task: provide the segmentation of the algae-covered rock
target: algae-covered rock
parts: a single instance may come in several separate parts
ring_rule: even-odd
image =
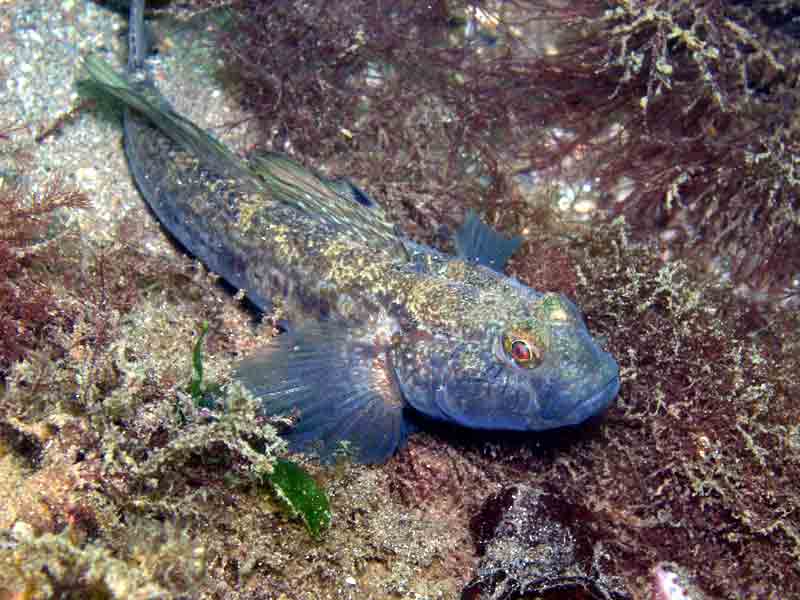
[[[57,535],[51,534],[36,535],[29,525],[20,521],[11,529],[0,532],[0,590],[33,600],[60,598],[100,600],[166,600],[174,597],[170,592],[151,582],[151,577],[139,567],[114,558],[110,552],[101,545],[89,544],[83,546],[73,543],[69,529]]]

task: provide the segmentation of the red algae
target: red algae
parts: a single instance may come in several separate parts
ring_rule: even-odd
[[[248,477],[249,462],[223,444],[190,445],[174,410],[190,374],[190,352],[200,320],[209,320],[208,375],[224,381],[233,359],[260,343],[249,315],[206,274],[173,255],[165,261],[134,250],[147,242],[141,223],[128,224],[112,237],[128,242],[107,251],[101,268],[94,249],[73,240],[64,249],[76,272],[54,290],[57,304],[73,308],[76,296],[87,300],[80,317],[52,330],[56,352],[41,356],[38,338],[22,344],[23,361],[11,364],[0,404],[0,458],[9,483],[21,483],[15,515],[32,523],[2,532],[2,593],[32,593],[46,584],[76,593],[114,595],[106,580],[81,578],[91,564],[163,597],[257,598],[267,590],[294,600],[326,593],[333,598],[454,598],[474,578],[481,556],[470,538],[469,523],[492,494],[520,485],[549,490],[563,520],[602,568],[636,600],[654,600],[654,565],[679,564],[708,597],[755,600],[800,596],[798,499],[800,326],[797,314],[750,305],[734,298],[731,286],[706,277],[691,264],[663,259],[662,248],[634,243],[631,236],[648,232],[650,212],[627,215],[640,226],[567,224],[514,195],[512,163],[492,145],[506,111],[498,82],[506,82],[501,44],[488,51],[497,79],[484,81],[485,96],[459,97],[470,86],[440,86],[453,96],[413,110],[395,110],[388,95],[378,114],[329,82],[346,82],[362,47],[375,64],[393,51],[415,73],[436,72],[437,52],[455,59],[458,53],[413,19],[395,30],[391,19],[365,31],[369,45],[359,47],[357,30],[348,30],[347,4],[314,28],[286,2],[278,25],[260,30],[258,38],[273,35],[278,47],[270,77],[279,85],[286,70],[323,65],[320,78],[286,80],[303,93],[285,94],[261,120],[276,126],[277,147],[308,150],[317,167],[362,178],[366,191],[388,206],[402,228],[447,247],[449,231],[469,207],[480,207],[491,224],[531,239],[512,267],[533,286],[567,290],[584,310],[593,333],[602,337],[622,365],[622,393],[605,417],[582,428],[534,436],[499,436],[439,427],[412,437],[409,447],[380,469],[341,464],[331,470],[308,465],[332,493],[333,523],[327,538],[317,543],[273,507]],[[687,158],[699,158],[707,145],[736,139],[720,117]],[[373,93],[396,92],[401,108],[428,96],[388,81]],[[417,2],[421,23],[447,24],[445,5],[438,3],[427,14]],[[638,110],[645,72],[619,92]],[[569,70],[556,71],[551,58],[546,85],[576,86]],[[656,123],[670,113],[656,93],[647,105],[647,118]],[[434,66],[424,66],[428,53],[405,50],[401,36],[415,49],[419,32],[425,32]],[[597,16],[599,6],[580,1],[564,19]],[[547,600],[587,600],[586,591],[550,591]],[[458,108],[456,124],[446,124],[438,111],[443,104]],[[789,85],[780,81],[757,69],[767,91]],[[521,79],[516,103],[538,97]],[[275,124],[295,107],[296,131]],[[480,154],[459,155],[463,140],[476,141]],[[316,34],[321,44],[301,43],[292,63],[292,40],[309,42]],[[45,482],[58,474],[56,493],[47,496]],[[522,123],[520,131],[542,147],[544,142]],[[658,232],[672,217],[656,210]],[[467,177],[474,165],[490,180]],[[722,4],[700,3],[697,10],[717,10]],[[344,122],[337,110],[360,112]],[[230,70],[227,81],[249,81]],[[693,186],[679,185],[683,201]],[[326,94],[337,96],[327,114]],[[508,156],[520,150],[511,137]],[[14,277],[35,276],[27,267]],[[302,91],[323,82],[317,93]]]

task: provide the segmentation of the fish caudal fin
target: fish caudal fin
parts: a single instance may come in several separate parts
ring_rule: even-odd
[[[142,68],[148,52],[147,36],[145,30],[144,18],[145,0],[131,0],[130,4],[128,41],[129,41],[128,71],[132,73]]]
[[[252,392],[262,400],[264,413],[271,416],[296,416],[298,422],[283,434],[293,451],[310,451],[318,453],[323,462],[332,460],[338,451],[344,450],[361,463],[383,463],[405,442],[409,430],[403,416],[404,404],[388,362],[386,348],[356,339],[344,327],[331,323],[310,325],[275,338],[270,345],[238,365],[236,377]]]
[[[213,167],[217,172],[255,181],[256,177],[249,171],[245,163],[220,142],[190,121],[174,111],[167,101],[162,97],[149,80],[134,82],[127,76],[118,73],[107,63],[95,56],[91,55],[84,60],[85,69],[89,77],[88,84],[99,91],[115,98],[120,101],[128,108],[143,116],[174,142]]]

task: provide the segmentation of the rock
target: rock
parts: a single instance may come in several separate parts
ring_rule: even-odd
[[[471,527],[477,553],[481,558],[474,578],[462,591],[462,600],[511,600],[527,594],[542,594],[552,590],[570,591],[558,598],[628,598],[624,591],[609,589],[608,578],[597,572],[591,544],[576,537],[571,526],[577,514],[554,494],[519,483],[504,489],[488,498],[472,518]]]

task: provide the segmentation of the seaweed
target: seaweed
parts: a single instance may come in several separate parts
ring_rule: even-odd
[[[583,2],[553,7],[557,23],[572,19],[575,26],[554,55],[525,54],[511,28],[527,26],[510,12],[496,25],[457,4],[406,7],[378,15],[349,2],[316,22],[310,4],[285,5],[272,16],[292,26],[255,32],[276,42],[274,89],[280,91],[285,72],[301,68],[305,76],[287,79],[283,98],[225,66],[226,80],[254,93],[250,99],[277,145],[293,153],[302,146],[320,169],[362,177],[368,192],[387,207],[405,231],[445,247],[451,226],[470,208],[480,209],[494,225],[529,239],[511,265],[513,274],[540,289],[563,289],[576,299],[593,331],[621,361],[622,393],[604,418],[577,430],[532,436],[503,436],[432,427],[413,436],[407,448],[380,469],[340,463],[334,470],[300,462],[330,495],[334,524],[318,541],[287,521],[264,487],[266,469],[282,451],[278,437],[260,420],[257,404],[233,392],[227,410],[199,407],[187,388],[197,350],[202,349],[203,382],[229,383],[231,361],[253,350],[269,334],[200,267],[172,251],[154,256],[143,211],[135,211],[106,246],[62,236],[55,243],[61,257],[46,265],[55,305],[64,318],[51,320],[46,338],[36,338],[8,368],[0,402],[0,515],[3,592],[31,595],[46,589],[108,596],[112,585],[84,576],[90,554],[132,571],[131,580],[179,598],[257,598],[266,590],[293,600],[326,593],[332,597],[454,597],[476,575],[479,558],[467,525],[491,494],[518,484],[554,490],[555,509],[564,511],[577,542],[635,598],[649,598],[664,567],[689,574],[710,597],[756,599],[800,595],[798,499],[800,432],[797,423],[800,344],[798,314],[738,299],[733,283],[704,275],[693,260],[679,261],[661,245],[637,241],[649,233],[635,213],[606,224],[570,222],[552,208],[560,198],[558,181],[529,195],[517,184],[530,164],[505,160],[525,149],[523,137],[543,150],[541,168],[584,174],[573,158],[604,149],[571,144],[579,124],[561,137],[544,135],[536,122],[519,122],[519,134],[498,150],[504,120],[552,88],[580,92],[610,78],[611,94],[625,70],[556,71],[574,59],[565,43],[590,34],[603,43],[604,28],[591,26],[600,6]],[[566,112],[607,134],[586,107],[589,94],[577,95],[566,105],[533,103],[546,123]],[[643,119],[644,74],[620,88],[621,112]],[[674,231],[691,186],[680,184],[671,215],[652,232]],[[664,88],[647,103],[647,120],[667,118],[660,103]],[[528,82],[524,62],[536,58],[547,77]],[[32,260],[15,285],[45,268]],[[279,118],[293,112],[299,128],[281,128]],[[464,76],[480,68],[495,74],[480,81]],[[239,33],[234,21],[224,35],[231,46]],[[415,76],[405,88],[396,78],[405,70]],[[208,331],[198,345],[198,322],[208,322]],[[792,4],[761,3],[783,14]],[[500,89],[514,67],[515,88]],[[335,65],[361,56],[352,71]],[[769,44],[783,44],[783,28]],[[482,34],[466,36],[476,22]],[[477,88],[486,95],[461,96]],[[561,158],[547,163],[547,150]],[[440,94],[425,96],[428,85]]]
[[[267,468],[262,467],[264,473],[260,480],[268,484],[273,492],[292,516],[299,516],[312,538],[319,539],[325,529],[330,526],[331,516],[330,506],[326,493],[302,467],[288,460],[278,458]],[[208,323],[203,322],[199,335],[192,352],[192,374],[189,386],[189,392],[196,408],[213,411],[216,407],[224,410],[227,400],[222,392],[229,391],[217,384],[204,382],[202,344],[208,330]],[[245,388],[236,386],[233,391],[238,394],[245,394]],[[209,416],[213,421],[223,417],[218,417],[211,412]]]
[[[87,208],[89,202],[86,195],[66,185],[58,178],[54,178],[41,193],[33,194],[20,183],[0,177],[0,378],[4,378],[12,364],[21,360],[42,346],[47,333],[66,317],[59,309],[54,290],[50,282],[51,274],[48,265],[52,265],[60,238],[69,234],[69,225],[63,222],[65,212],[71,209]]]
[[[0,545],[0,590],[12,597],[19,597],[34,600],[49,598],[107,600],[150,600],[175,598],[168,590],[152,582],[151,575],[139,566],[116,559],[107,548],[97,545],[80,546],[71,536],[71,532],[67,530],[58,535],[51,534],[37,535],[27,524],[19,523],[10,531],[3,533]]]
[[[288,460],[279,459],[274,463],[272,473],[266,478],[276,494],[293,515],[300,516],[310,535],[315,539],[319,539],[325,529],[330,526],[331,518],[331,512],[328,499],[323,489],[298,465]]]
[[[520,178],[531,177],[591,188],[592,203],[613,216],[624,214],[638,239],[660,239],[676,255],[700,260],[704,267],[768,295],[774,301],[796,298],[799,231],[796,219],[798,188],[798,66],[795,31],[791,25],[797,2],[762,5],[686,0],[623,2],[529,0],[515,3],[403,2],[391,5],[352,0],[345,4],[236,1],[225,3],[232,23],[218,39],[227,61],[220,75],[237,90],[244,108],[253,114],[263,144],[368,180],[374,195],[407,223],[407,231],[436,243],[442,226],[452,228],[469,208],[480,208],[493,224],[513,224],[513,215],[531,210],[520,198]]]
[[[560,168],[564,155],[579,150],[596,185],[607,194],[612,212],[625,215],[639,238],[667,231],[669,247],[683,255],[704,256],[721,274],[780,295],[799,269],[793,248],[799,239],[794,213],[798,188],[797,154],[798,134],[793,114],[797,103],[798,64],[794,39],[764,25],[755,12],[741,4],[672,1],[637,3],[614,3],[605,9],[592,2],[572,3],[568,11],[552,6],[552,15],[565,30],[564,41],[558,53],[533,62],[525,68],[546,99],[532,116],[569,132],[550,147],[541,143],[530,148],[526,159],[539,168]]]

